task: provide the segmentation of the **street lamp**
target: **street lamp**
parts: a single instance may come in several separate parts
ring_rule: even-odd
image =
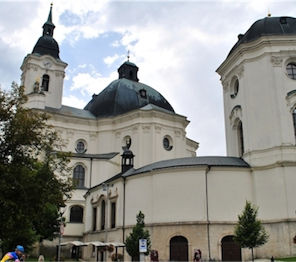
[[[107,228],[109,223],[108,222],[108,218],[109,210],[108,212],[109,208],[108,209],[109,205],[109,188],[114,186],[112,185],[114,184],[104,183],[102,185],[103,191],[106,191],[106,199],[105,210],[106,208],[105,217],[105,242],[106,244],[108,239],[108,235]],[[107,251],[105,251],[105,261],[107,261]]]
[[[62,210],[60,210],[59,215],[59,236],[58,251],[58,255],[57,260],[58,262],[60,261],[61,251],[61,245],[62,237],[64,233],[64,227],[63,214],[64,214],[66,210],[64,208],[63,212]]]

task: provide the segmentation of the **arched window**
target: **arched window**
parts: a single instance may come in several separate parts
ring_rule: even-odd
[[[230,88],[230,94],[231,98],[235,98],[237,95],[239,91],[239,81],[237,77],[235,76],[234,76],[231,81]]]
[[[116,226],[116,202],[112,202],[111,205],[111,228],[115,228]]]
[[[292,115],[293,119],[294,133],[296,139],[296,107],[293,111]]]
[[[80,206],[72,206],[70,210],[70,222],[75,223],[82,223],[83,221],[83,208]]]
[[[241,121],[238,122],[237,131],[238,145],[238,149],[239,157],[242,157],[244,153],[244,143],[243,130],[243,126]]]
[[[97,207],[93,207],[93,231],[96,231],[97,229]]]
[[[105,202],[106,201],[102,200],[101,205],[101,230],[104,230],[105,228]]]
[[[41,87],[42,91],[48,91],[49,89],[49,75],[45,74],[44,74],[42,78],[42,83]]]
[[[295,81],[296,77],[296,63],[292,62],[293,63],[289,63],[286,67],[287,73],[289,78],[294,79]]]
[[[74,169],[73,176],[73,180],[75,184],[76,187],[79,188],[84,188],[85,171],[84,167],[81,165],[77,165]]]

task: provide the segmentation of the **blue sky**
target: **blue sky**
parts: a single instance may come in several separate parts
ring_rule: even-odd
[[[187,128],[187,136],[200,143],[200,148],[197,152],[198,155],[226,155],[222,87],[216,70],[237,40],[237,35],[245,32],[256,20],[266,17],[269,10],[272,16],[296,16],[296,6],[294,1],[251,0],[247,1],[218,0],[206,1],[174,1],[164,0],[154,1],[62,0],[53,0],[53,21],[56,26],[54,37],[60,45],[60,58],[68,64],[64,85],[63,104],[83,108],[91,98],[93,93],[98,93],[118,77],[117,68],[126,60],[127,50],[130,50],[130,60],[139,66],[139,77],[140,81],[156,89],[169,101],[177,113],[188,117],[191,122]],[[42,32],[42,26],[47,18],[51,1],[0,0],[0,80],[1,88],[9,88],[11,81],[19,81],[21,72],[19,68],[25,56],[31,52]]]

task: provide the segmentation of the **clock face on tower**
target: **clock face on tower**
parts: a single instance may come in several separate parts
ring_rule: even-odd
[[[52,66],[52,62],[48,60],[45,60],[43,63],[43,64],[46,68],[50,68]]]

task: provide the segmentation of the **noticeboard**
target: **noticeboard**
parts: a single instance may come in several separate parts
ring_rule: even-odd
[[[147,239],[139,239],[139,252],[142,253],[146,253],[147,251]]]

